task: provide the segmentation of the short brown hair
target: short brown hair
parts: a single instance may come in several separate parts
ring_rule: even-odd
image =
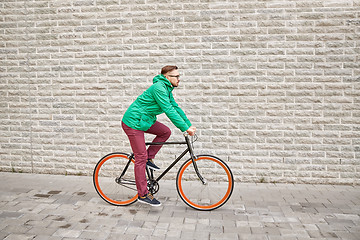
[[[161,70],[161,74],[164,75],[169,72],[175,70],[179,69],[178,68],[177,66],[173,66],[167,65],[169,66],[164,66]]]

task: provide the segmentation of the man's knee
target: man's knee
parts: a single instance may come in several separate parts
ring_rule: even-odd
[[[169,138],[171,136],[171,132],[170,128],[166,127],[164,130],[163,136]]]

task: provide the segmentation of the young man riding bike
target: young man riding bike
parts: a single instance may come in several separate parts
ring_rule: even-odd
[[[170,137],[171,133],[170,129],[162,123],[158,122],[156,116],[163,113],[168,117],[175,126],[183,132],[187,132],[191,136],[195,135],[196,128],[192,126],[184,112],[175,101],[172,94],[173,89],[179,85],[180,77],[177,66],[166,66],[161,69],[161,74],[154,77],[153,84],[136,99],[130,106],[125,113],[122,120],[122,127],[129,139],[131,147],[135,157],[135,178],[139,202],[149,204],[153,206],[159,206],[162,204],[157,200],[147,191],[146,167],[156,170],[160,169],[152,161],[162,145],[152,145],[146,149],[144,133],[148,133],[156,135],[152,142],[164,142]]]

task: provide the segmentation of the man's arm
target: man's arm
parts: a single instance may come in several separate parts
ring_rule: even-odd
[[[189,128],[192,125],[190,121],[187,117],[183,110],[181,109],[175,101],[174,97],[173,96],[171,92],[170,95],[170,100],[171,104],[177,112],[182,118],[185,121]]]
[[[191,127],[191,123],[190,122],[187,118],[185,114],[178,106],[174,100],[176,106],[173,106],[173,105],[167,91],[165,86],[161,84],[160,84],[154,88],[153,95],[155,100],[159,105],[162,110],[176,127],[180,129],[183,132],[187,131]],[[185,115],[185,120],[184,118]]]

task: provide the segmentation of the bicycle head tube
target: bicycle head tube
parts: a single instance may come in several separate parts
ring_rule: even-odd
[[[185,138],[189,151],[190,155],[193,160],[197,158],[196,157],[194,153],[193,146],[189,136],[190,136],[190,135],[186,133],[185,135],[184,133]]]

